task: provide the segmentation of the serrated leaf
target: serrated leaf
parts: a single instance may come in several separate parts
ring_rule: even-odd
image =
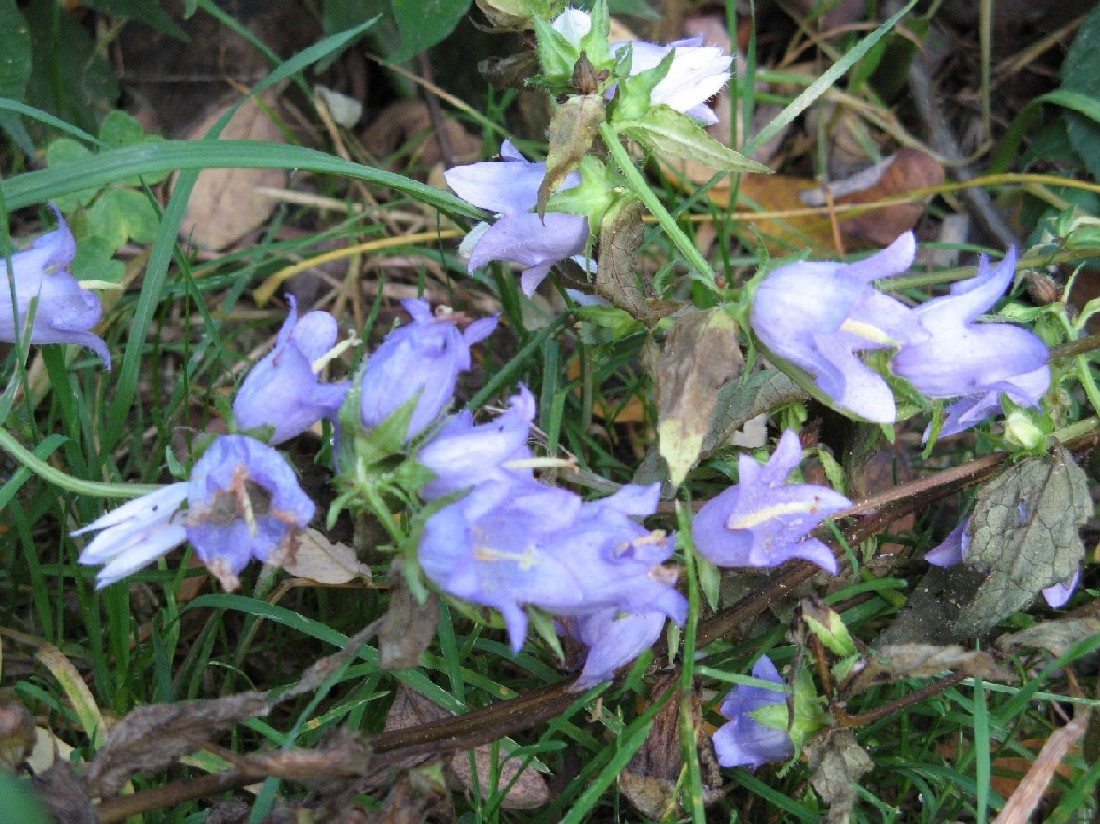
[[[823,645],[836,655],[844,657],[853,655],[857,652],[855,644],[840,615],[822,602],[815,599],[805,599],[802,603],[802,617],[809,629],[816,635]]]
[[[469,9],[472,0],[390,0],[401,39],[401,47],[388,58],[395,62],[402,62],[439,43],[453,31]]]
[[[679,486],[695,463],[710,425],[711,417],[717,403],[719,389],[739,373],[743,360],[738,343],[738,329],[736,321],[721,308],[708,310],[692,310],[678,317],[666,340],[658,362],[659,423],[658,430],[660,453],[668,465],[673,485]]]
[[[1062,89],[1082,93],[1086,107],[1075,111],[1064,111],[1068,137],[1076,152],[1093,177],[1100,177],[1100,106],[1096,102],[1100,94],[1100,71],[1095,56],[1100,45],[1100,7],[1095,7],[1080,28],[1062,64]]]
[[[1011,467],[981,490],[968,530],[970,541],[965,561],[968,567],[987,576],[970,603],[964,606],[956,622],[965,633],[979,635],[1016,611],[1029,605],[1044,588],[1067,580],[1077,571],[1084,556],[1084,547],[1077,531],[1094,512],[1087,477],[1064,447],[1056,444],[1050,456],[1027,459]]]
[[[736,172],[771,173],[769,168],[725,146],[713,138],[691,118],[665,105],[659,105],[651,108],[644,118],[616,126],[618,133],[633,139],[660,156],[695,160],[718,171]]]
[[[547,133],[549,144],[546,165],[546,174],[539,188],[537,205],[540,216],[544,214],[548,199],[562,184],[569,173],[577,169],[591,147],[599,126],[604,121],[605,99],[599,94],[572,95],[554,113]]]

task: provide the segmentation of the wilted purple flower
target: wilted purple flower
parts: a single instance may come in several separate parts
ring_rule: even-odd
[[[952,531],[942,543],[925,554],[925,560],[932,565],[945,568],[951,567],[963,562],[967,555],[970,542],[969,527],[971,519],[969,515]],[[1066,581],[1058,582],[1041,590],[1048,605],[1052,608],[1059,608],[1068,602],[1078,582],[1079,570]],[[1026,508],[1022,502],[1019,504],[1021,521],[1026,518]]]
[[[633,661],[656,642],[660,636],[667,618],[664,612],[625,613],[615,608],[606,608],[580,618],[578,625],[578,636],[590,648],[582,672],[571,689],[584,690],[613,678],[615,671]]]
[[[361,384],[361,411],[363,425],[369,429],[377,427],[400,407],[418,397],[406,437],[411,440],[442,414],[451,403],[458,374],[471,368],[470,347],[488,336],[497,326],[497,316],[475,320],[462,332],[457,327],[458,316],[443,313],[433,314],[427,301],[408,299],[401,302],[414,322],[390,332],[379,347],[368,357]]]
[[[349,383],[345,381],[331,384],[320,382],[313,368],[314,363],[332,349],[338,335],[338,326],[334,317],[327,312],[315,311],[298,318],[295,298],[290,296],[290,312],[277,338],[274,349],[254,366],[240,386],[233,405],[235,422],[240,429],[251,430],[267,426],[275,428],[269,443],[279,444],[307,430],[322,418],[334,419],[348,391]]]
[[[306,528],[314,513],[314,504],[302,490],[292,468],[280,453],[260,441],[242,435],[227,435],[216,439],[195,464],[188,486],[188,509],[184,522],[187,536],[201,560],[228,591],[238,586],[237,573],[253,558],[262,561],[276,560],[296,549],[299,536]]]
[[[631,50],[631,65],[628,73],[632,76],[656,67],[670,52],[674,52],[673,61],[665,78],[660,81],[651,93],[651,104],[663,104],[710,124],[717,123],[718,119],[706,103],[729,82],[732,58],[717,47],[702,46],[702,35],[670,43],[665,45],[640,41],[619,42],[610,44],[612,51],[618,54],[629,46]],[[573,45],[578,46],[591,29],[591,16],[587,12],[569,8],[550,24]]]
[[[530,427],[536,411],[534,398],[526,386],[521,385],[519,393],[511,398],[509,409],[487,423],[475,425],[471,412],[464,410],[455,415],[444,427],[418,454],[419,462],[433,471],[437,476],[420,491],[420,497],[429,501],[493,480],[507,482],[534,481],[531,468],[508,467],[508,463],[531,458],[531,452],[527,445]]]
[[[713,733],[713,744],[720,765],[728,767],[744,766],[754,770],[765,763],[790,759],[794,754],[793,742],[786,730],[763,726],[751,714],[763,707],[786,703],[785,691],[775,691],[762,687],[739,685],[732,689],[722,704],[720,711],[730,721]],[[762,656],[753,667],[752,674],[754,678],[783,685],[783,680],[768,656]]]
[[[942,435],[954,434],[982,421],[991,413],[1000,410],[1000,397],[1002,393],[1021,406],[1036,407],[1050,384],[1047,347],[1037,336],[1025,329],[1006,323],[973,323],[977,317],[990,309],[1011,284],[1015,270],[1015,252],[1011,248],[999,267],[990,267],[987,257],[982,256],[977,277],[953,284],[948,295],[930,300],[914,311],[928,334],[927,339],[903,345],[892,361],[892,371],[910,382],[921,393],[931,398],[962,398],[948,410]]]
[[[102,339],[90,331],[100,320],[102,309],[99,298],[92,292],[81,288],[74,276],[67,269],[76,254],[75,240],[59,209],[51,204],[51,208],[58,220],[58,229],[38,238],[30,248],[12,255],[10,259],[10,280],[7,260],[0,258],[0,331],[0,341],[15,342],[17,329],[20,337],[39,344],[72,343],[91,348],[110,370],[111,363],[110,352]],[[26,328],[32,300],[36,298],[37,302],[33,323],[30,329]],[[12,301],[13,286],[15,297],[14,307]]]
[[[705,504],[693,520],[693,540],[700,554],[719,566],[773,567],[795,558],[808,560],[835,574],[837,570],[836,558],[824,543],[807,535],[825,518],[852,505],[847,498],[828,488],[814,485],[784,485],[787,478],[800,462],[801,448],[798,435],[787,429],[767,464],[760,466],[751,456],[739,456],[739,482]]]
[[[432,515],[425,526],[417,554],[425,575],[445,592],[469,601],[498,609],[505,619],[512,648],[517,654],[523,644],[529,622],[523,607],[533,604],[579,605],[584,597],[578,578],[585,570],[575,570],[548,548],[559,530],[572,524],[581,506],[580,498],[568,491],[536,483],[516,484],[489,482],[476,487],[468,496]]]
[[[866,366],[855,354],[861,351],[886,348],[917,342],[928,336],[913,310],[873,289],[871,281],[907,271],[915,255],[915,243],[912,233],[905,233],[883,250],[864,260],[852,264],[813,262],[801,262],[780,267],[766,277],[757,289],[751,312],[752,331],[774,356],[790,361],[812,376],[819,388],[839,406],[871,422],[892,423],[897,416],[893,394],[884,379]]]
[[[177,482],[135,499],[105,514],[91,524],[70,534],[76,536],[91,532],[100,533],[80,552],[79,563],[86,565],[105,565],[96,575],[96,589],[101,588],[124,578],[162,556],[187,539],[181,507],[187,496],[187,482]]]
[[[538,200],[538,191],[546,172],[546,163],[528,162],[507,139],[501,146],[502,161],[477,163],[455,167],[445,172],[446,182],[459,196],[476,206],[496,213],[499,219],[490,227],[482,224],[467,236],[474,241],[467,268],[472,271],[496,260],[510,260],[524,265],[520,283],[525,294],[532,295],[555,262],[584,254],[590,233],[587,217],[549,211],[542,217],[532,212]],[[566,189],[579,185],[581,177],[575,172],[570,174],[560,188]]]

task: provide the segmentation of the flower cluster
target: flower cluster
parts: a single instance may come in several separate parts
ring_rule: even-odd
[[[519,652],[528,631],[527,607],[536,607],[564,619],[562,623],[591,648],[576,688],[585,688],[611,677],[616,669],[632,660],[657,640],[667,617],[681,624],[686,619],[687,601],[675,588],[676,571],[664,565],[674,551],[673,537],[644,529],[633,518],[655,512],[660,486],[627,486],[608,498],[584,503],[574,492],[537,482],[529,465],[528,431],[535,412],[532,394],[522,386],[507,410],[491,422],[475,426],[467,412],[454,417],[419,453],[420,462],[434,471],[436,478],[420,492],[428,501],[469,490],[465,496],[431,516],[425,526],[417,557],[427,577],[446,593],[499,610],[504,618],[513,650]]]
[[[550,156],[585,157],[554,177],[556,193],[547,204],[547,163],[527,161],[507,139],[500,148],[501,161],[476,163],[449,169],[444,175],[449,186],[463,199],[496,215],[494,224],[479,223],[461,244],[471,272],[493,261],[508,260],[522,265],[521,286],[525,294],[531,295],[555,264],[571,258],[589,272],[594,264],[587,257],[602,216],[607,212],[618,188],[614,175],[587,150],[595,127],[589,123],[557,130],[572,136],[589,134],[587,145],[581,140],[556,147],[552,139]],[[606,100],[617,101],[619,110],[629,110],[631,123],[641,121],[651,111],[677,112],[688,132],[701,131],[696,121],[710,125],[718,120],[706,102],[729,81],[732,58],[716,47],[702,46],[702,37],[664,45],[639,41],[608,43],[606,39],[606,7],[597,21],[591,13],[570,8],[540,29],[540,58],[546,83],[577,91],[573,77],[577,66],[586,65],[593,69]],[[599,93],[589,110],[603,110]],[[653,127],[667,132],[667,122]]]
[[[111,364],[110,353],[102,339],[90,331],[100,320],[102,313],[101,301],[93,292],[83,289],[67,269],[76,255],[76,242],[59,209],[51,204],[51,208],[59,222],[57,229],[38,238],[29,249],[13,254],[9,259],[0,259],[0,337],[0,341],[15,342],[17,337],[37,344],[60,343],[74,343],[92,349],[109,369]],[[27,326],[34,305],[33,321]]]
[[[878,349],[894,350],[890,369],[929,399],[959,399],[948,408],[942,434],[951,435],[975,425],[999,409],[1002,394],[1024,408],[1037,406],[1050,385],[1047,347],[1034,333],[1006,323],[975,323],[977,317],[990,309],[1012,283],[1016,255],[1010,250],[1001,264],[993,268],[983,256],[977,277],[954,284],[949,293],[913,309],[874,290],[871,282],[907,271],[915,256],[915,241],[909,232],[881,252],[854,264],[806,262],[779,267],[760,283],[750,314],[754,334],[772,355],[802,370],[835,405],[871,422],[890,423],[898,417],[894,396],[884,377],[859,359],[858,353]]]
[[[272,351],[257,363],[242,382],[233,405],[235,429],[244,433],[217,437],[194,464],[188,480],[169,485],[113,510],[73,535],[98,532],[79,557],[82,564],[103,565],[96,578],[99,588],[124,578],[184,542],[191,542],[199,558],[228,590],[237,587],[237,575],[250,560],[276,563],[294,550],[314,514],[314,504],[302,490],[292,466],[272,447],[306,431],[323,419],[334,421],[350,390],[349,382],[323,383],[317,374],[338,337],[337,321],[327,312],[311,312],[299,318],[294,299]],[[470,368],[470,346],[488,335],[496,325],[496,317],[478,320],[459,332],[456,315],[434,315],[425,300],[404,301],[414,323],[392,331],[369,358],[358,388],[361,427],[369,432],[401,407],[412,406],[405,439],[413,438],[439,418],[451,402],[458,373]]]

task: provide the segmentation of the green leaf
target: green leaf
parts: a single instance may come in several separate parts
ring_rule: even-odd
[[[81,143],[70,138],[61,138],[50,143],[46,151],[46,158],[47,166],[54,167],[68,163],[82,164],[86,163],[93,152]],[[91,187],[82,191],[67,195],[61,195],[51,198],[62,211],[71,212],[82,206],[88,205],[94,198],[97,192],[97,188]]]
[[[769,168],[725,146],[713,138],[693,119],[662,104],[651,108],[643,118],[615,125],[618,133],[636,140],[655,153],[667,158],[681,158],[695,160],[719,171],[740,172],[771,173]]]
[[[32,71],[32,56],[30,32],[26,22],[20,13],[14,0],[0,0],[0,96],[21,102]],[[21,143],[24,151],[33,150],[19,115],[4,111],[0,116],[0,126]]]
[[[836,655],[842,657],[855,655],[857,651],[855,644],[840,615],[822,602],[809,599],[802,602],[802,616],[808,628],[816,635],[823,645]]]
[[[125,112],[118,110],[113,110],[107,114],[100,127],[99,135],[102,141],[112,148],[118,148],[139,143],[144,137],[144,130],[140,121]]]
[[[84,28],[68,13],[58,8],[54,0],[34,0],[23,10],[32,36],[33,70],[26,91],[26,102],[51,112],[87,131],[96,131],[99,120],[114,107],[120,93],[113,71],[100,54],[97,45]]]
[[[125,266],[123,262],[114,258],[114,254],[118,247],[112,245],[107,239],[97,236],[90,236],[81,239],[78,243],[76,255],[69,268],[72,274],[80,281],[96,280],[120,283],[125,275]]]
[[[87,218],[89,234],[103,238],[114,249],[120,248],[131,239],[139,243],[148,243],[154,240],[159,222],[159,216],[147,197],[143,193],[130,189],[112,188],[103,192],[89,209]]]
[[[1069,138],[1079,156],[1094,178],[1100,178],[1100,96],[1100,68],[1096,60],[1097,50],[1100,46],[1100,7],[1095,7],[1079,30],[1067,54],[1062,66],[1062,91],[1075,92],[1080,94],[1074,109],[1065,113]]]
[[[401,47],[389,58],[395,62],[402,62],[439,43],[451,33],[469,9],[471,0],[391,0],[395,20],[401,35]]]

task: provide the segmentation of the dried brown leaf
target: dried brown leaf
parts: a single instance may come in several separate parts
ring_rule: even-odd
[[[678,486],[696,462],[711,426],[711,420],[718,401],[718,390],[738,375],[743,361],[738,342],[737,324],[722,308],[707,310],[693,310],[679,316],[666,340],[658,362],[659,423],[658,428],[661,455],[668,464],[673,485]]]
[[[48,770],[33,777],[32,784],[38,798],[45,806],[55,821],[67,824],[99,824],[100,820],[84,782],[75,772],[69,761],[58,759]]]
[[[1045,621],[1020,631],[1000,636],[996,641],[997,648],[1005,652],[1012,652],[1025,648],[1037,648],[1045,650],[1055,657],[1060,656],[1075,644],[1087,638],[1100,634],[1100,618],[1092,617]]]
[[[990,653],[971,651],[957,645],[945,646],[914,644],[884,646],[875,650],[864,666],[851,680],[844,690],[847,696],[855,695],[872,687],[900,680],[914,678],[931,678],[949,670],[1001,683],[1013,683],[1017,680],[1014,674],[999,667]]]
[[[29,756],[34,747],[37,735],[35,721],[14,690],[4,688],[0,693],[0,767],[14,773],[20,764]]]
[[[820,820],[829,824],[848,824],[857,796],[856,789],[862,776],[874,767],[873,761],[859,745],[851,731],[846,729],[838,729],[813,739],[806,744],[805,751],[811,772],[810,783],[817,794],[828,807],[828,811]]]
[[[223,698],[148,705],[134,709],[110,729],[104,746],[89,766],[87,773],[88,786],[94,795],[105,796],[114,795],[129,779],[132,774],[151,772],[172,764],[181,756],[198,750],[212,737],[245,720],[266,715],[271,705],[265,694],[260,692],[248,692]]]
[[[602,95],[595,94],[571,95],[553,115],[547,135],[549,143],[546,164],[546,173],[539,189],[537,205],[539,214],[544,214],[548,199],[561,185],[570,172],[578,168],[581,160],[588,152],[596,135],[599,124],[604,122],[606,104]]]
[[[334,585],[345,584],[357,578],[371,579],[371,569],[359,561],[354,551],[342,543],[333,543],[323,534],[310,527],[300,538],[296,551],[288,554],[281,561],[280,565],[288,574],[313,581],[320,584]]]
[[[384,670],[394,670],[418,667],[421,653],[425,651],[436,634],[439,620],[438,596],[430,592],[425,602],[421,604],[408,588],[403,561],[397,559],[390,567],[391,598],[386,613],[382,618],[379,630],[379,666]]]
[[[181,236],[202,248],[216,251],[228,247],[265,222],[276,205],[271,199],[257,192],[259,187],[280,188],[285,184],[285,172],[280,169],[238,168],[212,168],[201,172],[192,193],[181,227]],[[250,98],[242,104],[221,134],[221,139],[253,140],[280,143],[286,142],[283,132],[270,117],[270,110],[276,106],[279,91],[272,89],[260,95],[260,99]],[[192,139],[202,138],[236,101],[218,106],[183,136]]]

